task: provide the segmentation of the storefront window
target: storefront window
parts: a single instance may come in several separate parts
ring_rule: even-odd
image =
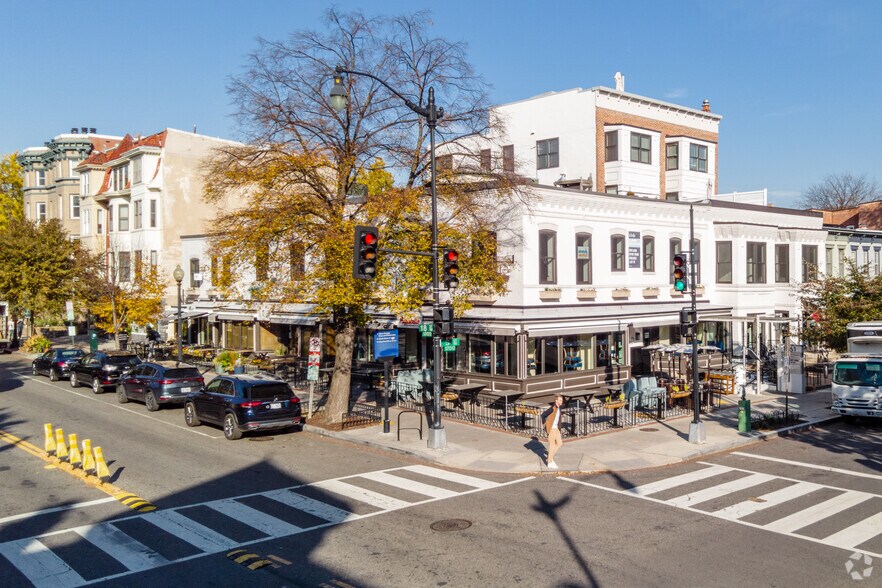
[[[541,337],[539,338],[529,338],[528,341],[527,361],[528,365],[528,375],[537,375],[557,373],[560,372],[560,361],[558,353],[559,345],[558,346],[559,339],[555,337]]]
[[[249,322],[237,322],[235,323],[227,323],[225,329],[225,343],[224,347],[228,349],[251,350],[254,346],[254,331],[253,324]]]
[[[496,360],[495,373],[499,375],[513,376],[517,376],[517,347],[515,338],[506,336],[495,336],[495,352]]]
[[[563,357],[563,371],[583,371],[594,367],[594,358],[591,352],[593,345],[593,337],[590,335],[572,335],[562,337]]]
[[[492,344],[492,340],[489,336],[473,335],[468,336],[469,360],[470,371],[474,372],[491,374],[493,365]]]
[[[596,335],[596,341],[595,350],[597,367],[606,367],[624,364],[624,336],[623,332],[616,332],[612,333],[605,333]]]

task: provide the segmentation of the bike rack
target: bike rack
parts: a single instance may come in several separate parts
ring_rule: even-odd
[[[401,430],[418,430],[419,432],[420,440],[422,440],[423,430],[423,419],[422,415],[419,411],[411,410],[403,410],[398,413],[397,434],[397,440],[400,441],[400,434]],[[402,428],[402,419],[403,415],[408,413],[417,415],[419,419],[419,427],[406,427]]]

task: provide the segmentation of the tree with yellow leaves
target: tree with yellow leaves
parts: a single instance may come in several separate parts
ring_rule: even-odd
[[[0,158],[0,231],[4,230],[11,222],[16,223],[22,221],[24,217],[23,208],[23,184],[21,167],[17,160],[17,153],[13,153]]]
[[[261,41],[244,74],[233,81],[230,91],[239,108],[239,120],[251,142],[222,148],[208,169],[205,198],[219,208],[211,255],[223,261],[227,297],[244,298],[246,288],[253,299],[268,301],[313,303],[334,337],[335,365],[327,408],[328,419],[336,421],[347,412],[355,328],[365,323],[372,309],[385,308],[398,312],[420,309],[431,290],[432,272],[429,257],[382,253],[374,281],[353,279],[353,227],[362,224],[380,227],[381,248],[427,252],[431,250],[431,203],[426,185],[429,173],[429,127],[389,89],[367,77],[347,76],[348,106],[339,114],[331,108],[329,95],[336,65],[381,77],[416,104],[423,104],[429,88],[433,86],[446,111],[436,131],[448,146],[491,131],[486,85],[468,64],[464,45],[429,36],[427,13],[388,18],[368,18],[358,12],[344,14],[328,10],[326,31],[298,31],[282,42]],[[461,252],[461,289],[454,294],[461,312],[467,292],[505,292],[507,267],[495,258],[496,245],[519,182],[512,174],[476,165],[440,171],[437,186],[439,206],[439,244]],[[232,209],[221,206],[232,193],[244,193],[244,203]],[[257,277],[252,284],[240,283],[245,274]]]

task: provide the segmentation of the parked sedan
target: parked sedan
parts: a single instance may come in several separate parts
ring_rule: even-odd
[[[133,368],[142,362],[136,354],[123,351],[98,351],[84,356],[70,366],[70,375],[69,379],[71,387],[76,387],[80,385],[91,385],[93,393],[98,394],[102,393],[106,387],[115,386],[122,373]]]
[[[188,396],[185,406],[185,420],[187,425],[193,427],[205,422],[222,426],[226,438],[230,440],[240,439],[245,431],[281,429],[294,427],[302,423],[302,412],[300,400],[286,382],[268,376],[254,375],[223,375],[217,377],[199,391]]]
[[[158,411],[163,404],[182,404],[186,401],[187,395],[200,389],[204,383],[204,379],[196,367],[174,361],[143,362],[130,371],[125,372],[120,378],[116,388],[118,401],[123,404],[131,400],[143,401],[149,411]]]
[[[69,368],[70,364],[75,362],[85,354],[82,350],[74,348],[59,348],[55,349],[50,349],[32,361],[32,374],[36,376],[44,374],[48,376],[51,381],[57,381],[62,378],[68,378],[70,372]]]

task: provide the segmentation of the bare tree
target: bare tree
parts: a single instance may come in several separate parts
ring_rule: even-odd
[[[800,202],[800,207],[822,210],[839,210],[854,207],[861,203],[882,199],[882,193],[876,181],[864,174],[857,176],[847,173],[829,174],[822,182],[809,186],[802,195]]]
[[[384,257],[374,281],[352,279],[353,228],[357,223],[379,226],[384,248],[427,252],[431,241],[428,227],[431,209],[425,186],[429,161],[429,126],[395,92],[418,105],[425,105],[431,86],[445,112],[438,125],[440,140],[451,143],[491,131],[486,85],[467,62],[465,46],[429,35],[427,13],[390,18],[366,18],[361,12],[340,13],[332,9],[326,13],[325,31],[297,31],[284,41],[261,41],[245,72],[229,86],[248,145],[223,148],[208,168],[205,199],[218,205],[217,234],[210,244],[213,256],[224,261],[225,284],[231,286],[247,274],[257,277],[248,294],[258,300],[317,303],[316,312],[327,317],[334,336],[335,366],[327,409],[328,418],[336,422],[347,409],[355,328],[366,321],[368,307],[386,306],[398,311],[421,306],[432,274],[426,257]],[[475,260],[495,250],[496,221],[510,208],[503,204],[516,189],[515,177],[470,165],[468,174],[458,178],[443,173],[438,187],[440,238],[443,244],[467,253],[475,246]],[[504,292],[506,282],[501,265],[475,262],[473,274],[462,280],[463,285]],[[347,87],[348,107],[338,114],[330,106],[330,92],[337,64],[348,70],[366,72],[387,82],[394,92],[372,77],[349,75],[340,80]],[[246,205],[233,209],[219,205],[233,192],[242,193]],[[477,190],[490,184],[495,190]]]

